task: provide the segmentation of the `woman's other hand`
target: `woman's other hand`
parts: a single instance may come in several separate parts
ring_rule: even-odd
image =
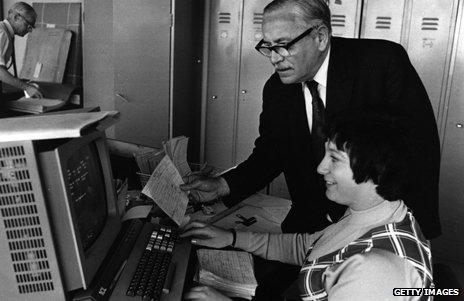
[[[196,221],[192,221],[185,225],[183,232],[179,237],[191,237],[191,243],[197,245],[215,248],[221,248],[232,245],[233,239],[233,235],[230,231],[201,222]]]
[[[193,287],[189,292],[185,294],[184,299],[191,300],[213,301],[230,301],[231,299],[218,292],[218,291],[213,288],[206,286],[200,285],[202,286]]]

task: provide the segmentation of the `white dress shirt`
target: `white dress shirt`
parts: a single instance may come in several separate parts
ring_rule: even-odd
[[[13,51],[14,43],[14,32],[12,27],[6,18],[0,25],[0,65],[5,67],[8,68],[11,66],[11,59]]]

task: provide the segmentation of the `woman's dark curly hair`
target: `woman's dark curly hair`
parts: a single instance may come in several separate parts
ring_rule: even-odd
[[[408,164],[411,155],[410,146],[410,141],[404,125],[399,118],[392,118],[388,114],[365,110],[357,110],[344,113],[332,119],[331,125],[328,130],[328,140],[336,145],[337,149],[346,152],[350,159],[350,166],[353,172],[354,181],[358,184],[370,180],[377,185],[377,193],[385,199],[391,201],[404,198],[403,190],[407,184],[409,176]]]

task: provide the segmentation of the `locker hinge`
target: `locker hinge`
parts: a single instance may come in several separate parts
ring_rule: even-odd
[[[170,17],[170,27],[173,27],[174,25],[174,16],[171,12]]]

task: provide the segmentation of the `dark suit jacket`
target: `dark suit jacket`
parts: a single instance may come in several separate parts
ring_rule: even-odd
[[[329,119],[341,111],[351,108],[359,108],[377,109],[407,118],[414,141],[410,141],[417,149],[415,162],[411,162],[411,169],[414,173],[411,184],[404,201],[413,211],[426,237],[433,238],[441,233],[438,215],[439,139],[432,107],[424,87],[405,51],[400,45],[389,41],[358,39],[332,38],[328,74],[326,102],[326,111]],[[307,122],[304,101],[301,84],[283,84],[275,72],[266,83],[263,92],[263,109],[260,117],[259,136],[255,142],[255,147],[250,157],[224,176],[232,192],[225,202],[229,207],[264,187],[283,171],[294,206],[281,227],[286,232],[312,232],[326,226],[326,214],[337,206],[325,198],[325,185],[321,176],[315,171],[319,162],[314,162],[310,145],[311,137]]]

